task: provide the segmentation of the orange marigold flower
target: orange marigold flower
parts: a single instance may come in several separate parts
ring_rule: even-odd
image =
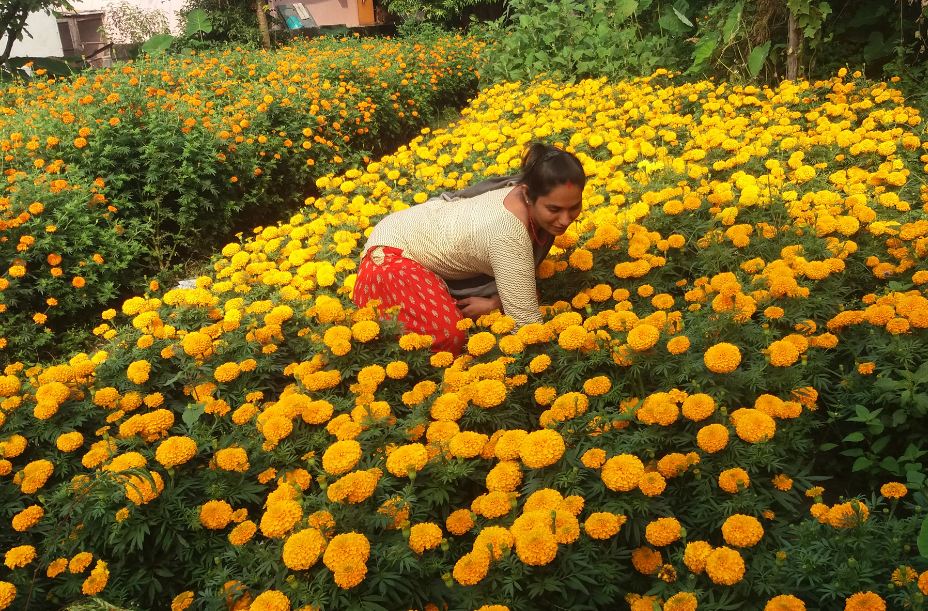
[[[741,353],[738,347],[732,344],[723,342],[712,346],[704,353],[704,364],[711,372],[724,374],[733,372],[741,363]]]

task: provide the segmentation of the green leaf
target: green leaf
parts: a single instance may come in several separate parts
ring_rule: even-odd
[[[142,52],[153,55],[163,53],[170,47],[174,40],[173,36],[169,34],[157,34],[146,41],[141,47]]]
[[[182,415],[182,419],[188,429],[193,427],[205,411],[205,405],[199,402],[198,404],[188,405]]]
[[[698,72],[703,69],[717,47],[718,42],[717,35],[713,34],[705,36],[696,44],[693,55],[694,60],[688,72]]]
[[[614,16],[615,23],[619,23],[630,17],[636,13],[638,9],[638,0],[619,0],[616,5]]]
[[[845,437],[842,441],[849,442],[858,442],[863,441],[864,437],[863,433],[859,432],[853,432]]]
[[[872,465],[872,462],[869,458],[861,456],[855,460],[852,466],[852,472],[857,472],[865,469]]]
[[[687,33],[687,28],[675,15],[669,12],[664,12],[658,20],[658,23],[662,29],[678,34],[682,34]]]
[[[923,520],[917,540],[917,545],[919,553],[923,558],[928,558],[928,516]]]
[[[188,14],[185,29],[185,33],[188,37],[200,33],[208,33],[212,31],[213,27],[211,22],[208,17],[207,13],[201,9],[195,9]]]
[[[672,8],[673,12],[682,23],[691,28],[694,27],[693,23],[680,11],[675,7]]]
[[[722,39],[725,43],[730,42],[739,28],[743,9],[743,1],[738,1],[732,8],[727,17],[722,29]]]
[[[772,43],[768,41],[762,45],[759,45],[753,48],[748,57],[748,66],[749,72],[752,77],[757,77],[766,60]]]

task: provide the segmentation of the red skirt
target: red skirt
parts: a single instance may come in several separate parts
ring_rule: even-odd
[[[353,302],[362,308],[372,299],[379,300],[381,312],[394,306],[401,306],[397,318],[407,331],[434,336],[433,351],[448,351],[457,356],[461,353],[466,341],[466,333],[457,327],[458,322],[463,318],[444,281],[434,273],[419,263],[402,256],[403,250],[391,247],[376,247],[369,250],[361,261],[353,294]]]

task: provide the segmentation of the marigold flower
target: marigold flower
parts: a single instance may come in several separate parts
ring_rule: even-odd
[[[428,453],[424,445],[417,443],[413,443],[396,448],[388,455],[386,463],[386,467],[389,472],[396,477],[409,477],[410,473],[414,473],[420,471],[426,464],[428,460]]]
[[[172,599],[171,606],[171,611],[184,611],[190,607],[194,601],[194,592],[190,591],[185,591],[177,595]]]
[[[328,545],[323,556],[323,562],[333,573],[337,585],[343,589],[349,589],[361,583],[366,575],[367,571],[366,563],[370,554],[370,545],[366,537],[362,534],[353,532],[336,535]]]
[[[718,481],[720,488],[726,492],[733,494],[750,487],[750,479],[748,474],[743,468],[731,468],[723,471],[719,476]]]
[[[185,436],[171,436],[161,442],[156,450],[155,455],[156,460],[166,468],[172,468],[176,466],[184,464],[194,457],[197,451],[197,446],[194,440]]]
[[[906,496],[908,489],[904,484],[897,482],[889,482],[882,485],[880,489],[880,494],[886,498],[891,499],[897,499]]]
[[[609,489],[616,491],[622,491],[626,492],[637,488],[644,473],[644,466],[640,459],[630,454],[621,454],[606,461],[601,470],[601,479]]]
[[[522,562],[531,566],[544,566],[553,561],[557,553],[558,544],[553,534],[543,530],[532,530],[528,532],[522,533],[515,536],[515,550],[517,555]]]
[[[711,424],[701,428],[697,433],[697,444],[699,448],[708,453],[716,453],[724,449],[728,446],[729,434],[728,428],[720,424]]]
[[[418,554],[436,548],[440,544],[443,537],[443,532],[439,526],[431,522],[427,522],[413,525],[410,529],[409,542],[409,547]]]
[[[712,346],[704,353],[704,363],[707,368],[714,373],[725,374],[733,372],[741,364],[741,353],[738,347],[732,344],[723,342]]]
[[[696,597],[693,593],[687,592],[680,592],[673,595],[664,603],[662,611],[696,611],[698,602]]]
[[[708,542],[698,540],[687,543],[684,552],[684,562],[689,570],[696,574],[700,574],[704,572],[706,566],[706,562],[713,548]]]
[[[249,611],[290,611],[291,605],[289,598],[282,592],[275,590],[264,591],[254,599],[248,607]]]
[[[660,473],[655,471],[651,471],[644,474],[639,482],[638,486],[642,493],[648,496],[657,496],[664,492],[666,485],[666,481]]]
[[[148,381],[151,370],[151,364],[145,360],[131,362],[127,370],[127,378],[132,382],[136,384],[142,384],[147,381]]]
[[[225,528],[231,521],[233,510],[230,504],[225,501],[219,500],[212,500],[205,503],[201,506],[199,518],[201,523],[205,528],[213,530],[219,530]]]
[[[526,466],[533,469],[539,469],[555,464],[563,455],[566,448],[563,438],[558,432],[550,429],[534,431],[525,436],[519,446],[519,457]]]
[[[252,520],[245,520],[238,524],[229,532],[228,537],[229,542],[235,546],[241,546],[251,540],[256,533],[257,529],[257,525]]]
[[[844,611],[886,611],[887,607],[884,599],[875,593],[870,591],[856,593],[846,599]]]
[[[607,512],[593,512],[584,523],[584,530],[590,538],[601,540],[610,538],[618,533],[621,527],[627,520],[626,516]]]
[[[241,472],[246,472],[250,466],[247,453],[243,448],[237,447],[231,447],[218,450],[215,455],[215,461],[217,466],[221,469],[226,471]]]
[[[38,505],[32,505],[15,514],[12,520],[12,526],[15,531],[19,532],[23,532],[34,526],[44,517],[45,513],[44,509]]]
[[[452,574],[454,579],[460,584],[466,586],[474,585],[480,582],[486,575],[489,569],[490,556],[487,552],[480,550],[475,550],[459,558],[454,567]]]
[[[371,496],[376,488],[382,473],[379,469],[368,469],[370,470],[355,471],[348,473],[328,486],[326,491],[328,499],[333,502],[355,504],[363,502]]]
[[[344,440],[342,441],[337,441],[328,447],[323,455],[322,462],[323,467],[326,472],[332,475],[341,475],[350,471],[355,467],[360,459],[362,451],[361,446],[356,440]]]
[[[84,437],[80,432],[72,431],[73,432],[63,433],[56,438],[56,447],[63,452],[71,452],[76,450],[82,446],[84,442]]]
[[[670,517],[663,517],[650,522],[646,527],[645,534],[646,538],[650,544],[656,547],[662,547],[670,544],[676,541],[681,537],[682,529],[680,522],[674,518]]]
[[[5,581],[0,581],[0,610],[9,608],[11,606],[17,595],[17,588],[12,583]]]
[[[269,504],[260,521],[260,530],[267,538],[281,538],[291,531],[296,524],[302,517],[302,506],[295,500],[286,499],[275,502]]]
[[[30,545],[22,545],[11,548],[4,554],[4,563],[8,569],[15,569],[24,567],[31,563],[36,557],[36,551],[34,547]]]
[[[107,563],[98,559],[94,568],[89,575],[84,581],[82,585],[82,593],[91,596],[96,595],[104,589],[109,579],[109,573]]]
[[[800,599],[793,595],[785,594],[787,595],[779,595],[772,598],[767,602],[764,608],[764,611],[806,611],[805,603]]]
[[[731,419],[734,424],[738,437],[747,442],[752,443],[758,443],[768,441],[774,436],[776,429],[776,423],[770,416],[759,410],[751,408],[743,408],[737,410],[731,414]]]
[[[663,562],[661,552],[645,546],[632,550],[632,562],[635,569],[640,573],[647,575],[653,575],[660,567]]]
[[[284,544],[282,555],[284,563],[289,569],[296,571],[309,569],[317,563],[321,556],[326,545],[326,540],[320,531],[315,528],[309,528],[298,531],[289,536]]]
[[[741,514],[733,514],[723,523],[722,530],[723,537],[728,544],[737,547],[752,547],[758,543],[764,534],[763,528],[760,522],[754,517]]]
[[[723,546],[714,549],[710,552],[706,559],[705,569],[706,573],[715,584],[722,585],[733,585],[739,582],[743,577],[745,570],[745,564],[743,558],[737,551],[727,547]]]

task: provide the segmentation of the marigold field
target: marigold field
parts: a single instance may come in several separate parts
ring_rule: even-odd
[[[248,239],[225,246],[195,288],[150,292],[102,313],[100,333],[111,339],[98,350],[49,366],[7,365],[0,380],[0,554],[0,608],[39,609],[62,606],[89,596],[147,609],[422,609],[843,610],[924,609],[928,583],[928,531],[920,536],[926,503],[922,432],[928,411],[927,219],[928,142],[922,117],[890,83],[869,83],[843,71],[830,80],[765,88],[683,80],[663,72],[629,82],[507,83],[487,88],[452,125],[428,131],[376,162],[317,179],[320,195],[284,223],[257,228]],[[581,157],[590,176],[583,214],[540,268],[545,323],[520,327],[498,313],[473,322],[465,356],[430,352],[430,337],[406,334],[369,308],[354,309],[349,298],[365,233],[382,215],[485,177],[513,172],[525,143],[537,139],[561,144]]]

